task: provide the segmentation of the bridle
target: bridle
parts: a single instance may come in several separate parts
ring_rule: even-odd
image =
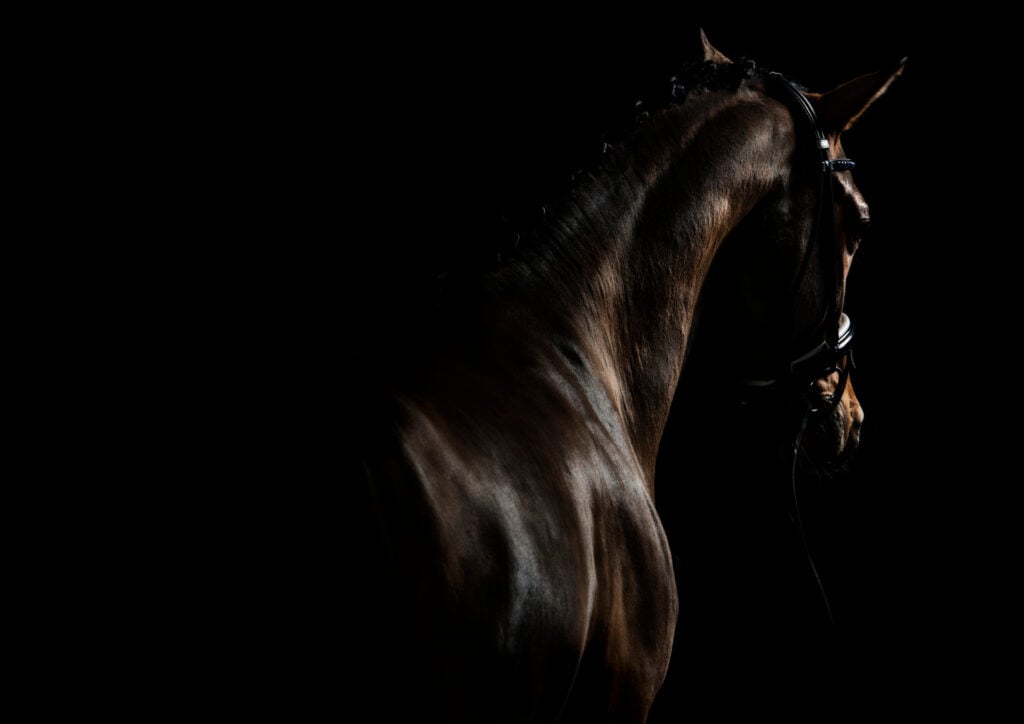
[[[812,251],[818,246],[832,263],[834,273],[826,276],[828,299],[821,322],[815,330],[811,347],[784,364],[780,374],[774,379],[749,379],[742,382],[746,392],[744,403],[770,392],[792,391],[805,394],[819,381],[839,371],[839,379],[832,393],[826,398],[815,403],[808,401],[793,439],[790,476],[791,514],[829,620],[834,622],[829,599],[811,553],[801,515],[797,487],[797,464],[803,435],[812,416],[832,413],[842,399],[853,364],[852,347],[854,331],[850,318],[843,312],[840,292],[843,271],[835,214],[835,201],[832,174],[853,169],[856,165],[848,158],[829,158],[830,143],[819,123],[815,110],[805,95],[779,73],[771,72],[765,76],[768,90],[790,109],[797,127],[797,137],[810,135],[814,143],[816,171],[819,186],[811,233],[794,289],[794,297],[802,284],[807,272]]]
[[[814,144],[816,171],[819,187],[811,234],[794,290],[799,289],[807,272],[812,251],[817,247],[832,259],[834,274],[827,276],[828,301],[821,322],[813,336],[814,342],[811,347],[782,365],[778,374],[773,379],[746,379],[741,382],[744,391],[742,402],[747,403],[783,390],[805,392],[817,381],[838,372],[840,376],[833,392],[826,398],[810,406],[810,414],[831,413],[842,398],[853,364],[852,345],[854,331],[850,318],[842,311],[839,291],[842,283],[842,259],[839,253],[838,233],[836,228],[832,174],[853,169],[856,163],[847,158],[829,158],[830,144],[811,103],[799,89],[779,73],[771,72],[765,76],[769,91],[789,108],[796,124],[798,137],[810,135]]]

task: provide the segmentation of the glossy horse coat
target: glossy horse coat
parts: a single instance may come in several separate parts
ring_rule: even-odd
[[[540,237],[502,266],[468,285],[405,355],[375,369],[348,414],[358,421],[353,525],[366,548],[350,553],[361,612],[353,655],[371,707],[384,722],[404,711],[432,722],[643,722],[667,671],[679,606],[671,554],[654,502],[654,472],[661,436],[687,352],[695,316],[703,311],[702,290],[713,264],[731,292],[724,320],[738,341],[733,358],[739,377],[755,377],[789,359],[820,326],[822,306],[831,289],[841,292],[866,210],[848,170],[837,174],[835,250],[815,248],[810,238],[819,193],[792,112],[767,89],[764,75],[733,64],[705,41],[705,63],[695,67],[684,101],[656,114],[577,188]],[[830,138],[832,156],[842,155],[838,136],[887,86],[899,71],[864,77],[824,95],[809,95]],[[836,454],[855,441],[861,413],[850,384],[834,408],[823,445]],[[839,371],[832,371],[794,397],[805,401],[834,391]],[[842,278],[824,281],[836,257],[842,260]]]

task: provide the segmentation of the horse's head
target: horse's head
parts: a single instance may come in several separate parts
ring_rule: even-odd
[[[801,420],[804,452],[819,460],[838,459],[857,447],[864,415],[851,380],[853,325],[844,311],[847,277],[854,256],[869,225],[869,209],[851,174],[854,164],[844,153],[841,137],[902,71],[902,61],[896,69],[863,76],[823,94],[804,92],[777,74],[752,74],[748,87],[765,95],[769,109],[778,116],[785,147],[792,149],[771,189],[722,244],[720,270],[712,270],[713,286],[721,296],[714,306],[725,311],[716,321],[719,356],[732,361],[730,373],[744,380],[744,398],[748,401],[770,399]],[[704,39],[706,61],[719,65],[732,63]]]

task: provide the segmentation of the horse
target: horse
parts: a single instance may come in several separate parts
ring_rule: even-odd
[[[817,423],[802,440],[803,447],[838,457],[856,448],[864,415],[850,379],[852,326],[844,310],[847,274],[870,214],[840,142],[843,134],[901,73],[904,65],[850,80],[825,93],[808,92],[751,61],[732,62],[701,33],[702,57],[673,81],[674,102],[647,118],[586,177],[533,241],[463,288],[405,352],[367,371],[351,404],[350,529],[354,545],[344,563],[354,605],[347,655],[356,671],[353,689],[386,722],[409,710],[423,720],[450,722],[645,722],[669,666],[679,607],[672,553],[655,504],[655,467],[665,425],[698,317],[714,312],[741,402],[795,404]],[[705,299],[704,288],[713,271],[720,292]]]

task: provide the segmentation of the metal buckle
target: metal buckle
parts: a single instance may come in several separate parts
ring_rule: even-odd
[[[856,165],[853,160],[846,158],[840,158],[836,159],[822,160],[822,173],[833,173],[852,170]]]

